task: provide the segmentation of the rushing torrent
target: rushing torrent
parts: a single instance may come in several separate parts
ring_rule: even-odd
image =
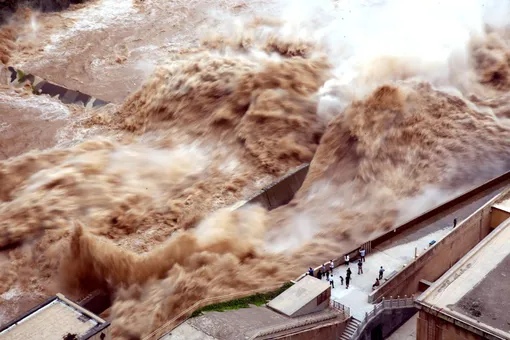
[[[256,17],[203,37],[200,47],[170,55],[124,103],[89,112],[74,124],[82,129],[99,131],[94,137],[44,150],[27,152],[0,162],[0,246],[2,250],[0,302],[6,318],[57,290],[77,298],[97,288],[108,290],[114,298],[107,317],[112,320],[114,338],[123,339],[141,338],[200,299],[267,287],[292,279],[308,267],[340,255],[352,245],[379,234],[470,185],[510,169],[510,126],[509,117],[510,62],[503,22],[494,22],[486,15],[450,51],[431,52],[437,45],[427,40],[430,54],[376,52],[357,42],[358,36],[341,40],[339,18],[346,12],[334,1],[339,17],[331,18],[321,11],[302,10],[310,16],[297,15],[294,8],[280,18]],[[233,210],[228,207],[301,164],[311,162],[307,179],[290,203],[269,212],[255,205]],[[478,8],[471,3],[461,10],[470,11]],[[358,11],[368,18],[374,13]]]

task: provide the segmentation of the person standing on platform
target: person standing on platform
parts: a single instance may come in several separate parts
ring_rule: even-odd
[[[333,275],[334,265],[334,263],[332,259],[329,263],[329,269],[331,273],[331,277]]]
[[[349,286],[350,281],[351,283],[351,275],[352,273],[350,268],[348,268],[346,272],[346,280],[345,278],[346,286],[346,290]]]
[[[379,270],[379,280],[382,280],[383,278],[383,274],[385,270],[382,265]]]
[[[358,261],[358,275],[363,274],[363,263],[361,259],[361,257]]]
[[[317,273],[317,277],[319,280],[323,280],[322,279],[323,274],[322,269],[319,269]]]
[[[360,250],[360,256],[362,261],[365,262],[365,256],[366,252],[363,246]]]
[[[345,265],[348,266],[349,266],[349,256],[347,253],[344,257]]]
[[[312,276],[313,278],[314,274],[314,271],[311,266],[308,271],[308,275]]]
[[[329,282],[331,287],[334,288],[334,278],[332,273],[329,277]]]
[[[341,285],[345,284],[344,283],[344,279],[340,274],[339,278],[340,278]]]

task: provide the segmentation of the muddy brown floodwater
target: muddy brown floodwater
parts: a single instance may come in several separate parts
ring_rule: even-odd
[[[59,14],[41,13],[28,14],[27,23],[18,29],[23,33],[18,39],[18,52],[12,55],[11,62],[27,72],[43,76],[48,80],[83,92],[104,100],[120,103],[132,92],[140,87],[153,68],[170,54],[179,54],[191,49],[198,48],[201,34],[211,27],[218,26],[223,20],[249,13],[270,11],[274,5],[268,1],[260,0],[247,2],[220,2],[212,0],[170,1],[94,0],[86,4],[74,5],[69,9]]]
[[[19,94],[10,89],[2,89],[0,92],[0,110],[2,113],[2,122],[0,126],[0,159],[6,159],[10,157],[16,156],[34,149],[45,149],[54,146],[57,142],[56,137],[57,133],[65,124],[64,118],[67,113],[57,106],[64,106],[56,104],[56,112],[46,107],[38,100],[29,104],[30,99]],[[57,114],[52,117],[45,118],[47,114],[53,114]],[[58,114],[63,115],[58,120]],[[20,135],[25,137],[20,139]],[[20,103],[21,101],[22,105],[16,105]]]
[[[440,4],[420,3],[419,15],[404,1],[324,1],[316,4],[305,1],[155,1],[100,0],[74,6],[60,13],[39,13],[20,9],[9,26],[3,55],[21,69],[99,98],[117,102],[97,110],[66,106],[48,97],[6,88],[0,90],[1,135],[0,192],[0,323],[58,291],[76,299],[97,288],[108,290],[114,298],[109,314],[115,339],[141,338],[200,299],[264,287],[292,279],[310,266],[341,255],[344,250],[389,230],[413,212],[419,213],[465,187],[510,169],[510,126],[508,104],[510,81],[507,21],[491,20],[493,13],[481,3],[458,4],[453,0]],[[234,211],[228,208],[301,164],[311,162],[309,175],[291,203],[269,212],[255,205]],[[434,21],[434,28],[420,22],[422,16]]]

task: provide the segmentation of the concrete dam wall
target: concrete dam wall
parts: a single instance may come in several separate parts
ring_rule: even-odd
[[[32,74],[27,74],[20,70],[10,66],[7,68],[8,74],[8,84],[15,87],[23,87],[29,84],[32,88],[33,93],[38,95],[42,94],[46,94],[57,98],[65,104],[81,104],[86,107],[100,107],[109,103],[109,102],[96,98],[78,91],[71,90],[59,85],[52,83]]]

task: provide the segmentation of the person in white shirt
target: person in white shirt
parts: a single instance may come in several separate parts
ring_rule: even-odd
[[[333,275],[330,275],[329,280],[330,285],[333,289],[334,287],[334,282]]]
[[[331,273],[331,275],[333,274],[334,264],[333,260],[331,260],[329,264],[329,269]]]
[[[364,248],[362,247],[360,250],[360,256],[362,261],[365,262],[365,256],[366,252]]]
[[[346,267],[347,266],[349,266],[349,256],[347,253],[344,257]]]

